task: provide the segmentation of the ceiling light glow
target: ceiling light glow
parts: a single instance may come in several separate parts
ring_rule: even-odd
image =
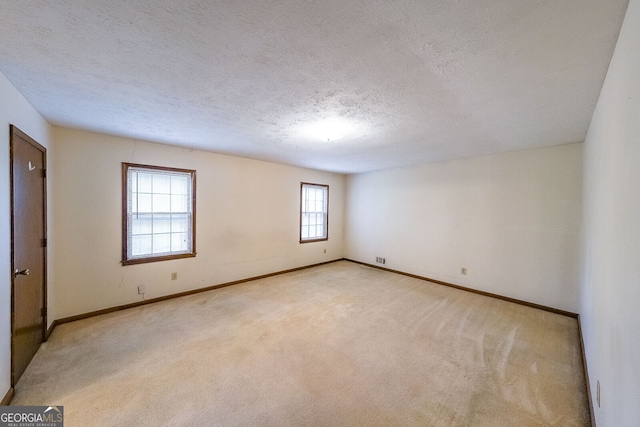
[[[326,142],[332,142],[348,136],[353,136],[361,132],[360,126],[347,120],[339,118],[327,118],[306,125],[302,127],[301,132],[305,137]]]

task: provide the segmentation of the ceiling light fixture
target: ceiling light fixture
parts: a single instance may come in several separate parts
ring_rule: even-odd
[[[352,136],[360,132],[359,126],[354,123],[344,119],[338,118],[327,118],[306,125],[301,129],[304,136],[308,138],[328,142],[332,142],[348,136]]]

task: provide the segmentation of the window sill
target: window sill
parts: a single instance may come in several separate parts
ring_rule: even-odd
[[[300,244],[307,243],[319,242],[323,241],[327,241],[328,240],[328,236],[327,238],[309,239],[302,240],[302,238],[299,242]]]
[[[163,261],[178,259],[187,258],[191,258],[196,256],[196,252],[192,253],[174,254],[169,255],[159,256],[140,258],[135,258],[126,260],[122,260],[122,265],[124,266],[129,265],[133,265],[147,263]]]

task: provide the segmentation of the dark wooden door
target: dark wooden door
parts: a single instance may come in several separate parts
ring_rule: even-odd
[[[44,340],[46,328],[46,149],[12,125],[10,129],[11,135],[10,141],[11,159],[11,218],[12,270],[13,274],[12,287],[12,385],[16,384]]]

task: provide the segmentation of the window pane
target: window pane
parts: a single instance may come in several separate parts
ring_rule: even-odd
[[[138,181],[137,191],[139,192],[152,193],[152,174],[143,172],[137,172],[137,183]]]
[[[136,212],[138,211],[138,208],[137,203],[138,199],[137,194],[131,194],[129,198],[129,213]]]
[[[155,234],[152,236],[153,242],[153,254],[166,253],[172,251],[170,246],[171,242],[170,234]]]
[[[171,176],[171,193],[175,195],[185,195],[185,196],[189,194],[190,181],[190,177],[186,176],[177,176],[173,175],[175,176]]]
[[[162,173],[153,174],[153,187],[152,191],[156,194],[160,193],[163,194],[171,194],[171,179],[170,175]]]
[[[187,242],[188,234],[186,233],[173,233],[171,236],[171,251],[188,251],[188,240]]]
[[[155,214],[157,215],[153,215],[153,234],[160,233],[167,233],[171,232],[171,220],[170,215],[159,215]]]
[[[138,194],[137,196],[138,202],[137,204],[138,210],[133,212],[139,212],[148,213],[152,212],[151,194]]]
[[[161,213],[170,212],[170,208],[171,196],[167,194],[153,194],[153,212],[158,213],[163,212]]]
[[[134,257],[138,256],[151,254],[151,250],[152,240],[150,235],[140,235],[138,236],[132,236],[131,241],[131,253],[130,255]]]
[[[171,231],[175,233],[183,232],[187,232],[189,229],[189,219],[188,215],[175,215],[175,214],[171,216]]]
[[[129,176],[129,185],[132,193],[136,193],[138,190],[138,173],[134,171],[130,171]]]
[[[131,215],[131,234],[135,235],[142,234],[150,234],[152,231],[152,215]]]
[[[188,195],[171,195],[171,207],[170,212],[189,212],[188,205]]]

